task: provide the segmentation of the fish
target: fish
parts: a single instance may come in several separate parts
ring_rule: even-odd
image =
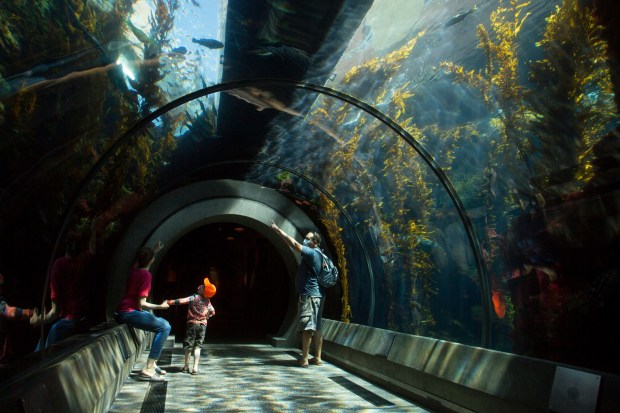
[[[124,41],[112,41],[108,42],[103,45],[108,51],[117,51],[133,46],[137,45],[136,44],[126,40]]]
[[[289,1],[273,1],[271,5],[272,8],[280,12],[286,13],[289,14],[295,13],[296,10],[291,6]]]
[[[463,12],[459,13],[452,17],[445,23],[443,27],[446,28],[458,23],[463,20],[469,15],[476,11],[478,9],[477,5],[474,5],[471,9],[465,12]]]
[[[181,46],[179,47],[173,48],[172,51],[174,53],[183,54],[184,56],[187,52],[187,48],[183,46]]]
[[[265,45],[260,45],[255,49],[250,52],[258,56],[269,57],[275,57],[283,61],[292,63],[298,67],[305,70],[312,64],[312,58],[308,53],[301,49],[295,47],[278,44],[263,44]]]
[[[155,45],[156,43],[147,35],[141,30],[136,27],[131,21],[130,19],[127,19],[127,24],[130,29],[134,35],[139,41],[145,45]]]
[[[224,44],[217,40],[213,39],[200,39],[192,38],[192,42],[208,48],[211,49],[219,49],[224,47]]]
[[[492,295],[492,301],[495,313],[501,319],[505,318],[506,312],[506,302],[503,291],[494,291]]]

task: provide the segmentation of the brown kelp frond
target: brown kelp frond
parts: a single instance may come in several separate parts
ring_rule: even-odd
[[[342,309],[340,321],[347,323],[351,321],[352,311],[349,302],[349,281],[344,242],[341,235],[342,229],[338,224],[339,212],[334,204],[322,194],[321,197],[321,203],[324,208],[323,214],[321,221],[327,231],[331,247],[333,246],[336,257],[335,263],[337,264],[340,274],[340,283],[343,292],[341,300]]]
[[[430,301],[434,297],[432,275],[435,270],[429,256],[423,252],[423,246],[429,243],[425,226],[432,208],[431,189],[428,183],[428,169],[411,146],[404,140],[386,131],[385,125],[366,115],[353,111],[351,107],[326,100],[314,113],[328,119],[330,123],[340,126],[337,130],[343,133],[341,146],[332,153],[330,164],[334,167],[329,176],[327,187],[330,193],[337,193],[343,183],[354,183],[347,186],[348,207],[364,210],[368,217],[368,225],[381,230],[373,231],[379,254],[385,257],[384,278],[385,293],[389,296],[398,293],[392,289],[396,282],[396,274],[409,274],[408,284],[412,287],[406,294],[411,303],[417,303],[416,309],[400,309],[395,307],[389,309],[390,324],[400,331],[419,332],[435,324],[430,311]],[[343,78],[348,89],[374,90],[369,103],[376,107],[382,107],[385,112],[418,141],[425,141],[425,136],[415,124],[410,103],[414,95],[411,82],[405,82],[397,88],[388,86],[411,53],[424,32],[420,32],[402,47],[382,57],[373,59],[350,70]],[[364,152],[361,146],[371,143],[382,147],[382,160],[375,164],[359,155]],[[371,175],[381,176],[385,186],[382,198],[374,193],[371,183],[365,184]],[[331,206],[323,205],[326,210]]]
[[[411,53],[420,38],[426,33],[421,31],[400,48],[383,57],[374,58],[357,67],[351,69],[344,75],[343,80],[346,84],[352,85],[357,82],[361,82],[358,87],[367,87],[365,80],[376,77],[379,81],[389,78],[395,74],[401,66],[403,62]],[[381,88],[376,88],[377,92],[385,91]],[[368,74],[375,74],[372,77]]]
[[[153,38],[159,45],[163,45],[169,43],[169,34],[174,25],[174,15],[179,6],[178,0],[157,0],[155,12],[149,16],[149,22],[151,26],[151,33]]]
[[[591,149],[606,132],[607,126],[618,116],[614,98],[613,85],[608,57],[608,46],[602,35],[603,28],[599,25],[591,9],[580,5],[577,0],[565,0],[561,6],[556,6],[555,12],[548,17],[544,35],[537,45],[545,50],[545,57],[533,65],[532,79],[544,85],[556,95],[564,97],[568,102],[567,106],[570,116],[576,120],[563,126],[566,132],[558,134],[558,130],[546,132],[543,136],[547,147],[558,146],[557,136],[563,137],[567,135],[574,137],[570,152],[554,153],[556,161],[566,166],[579,165],[574,177],[576,181],[584,184],[592,178],[591,162],[594,156]],[[557,78],[556,82],[547,80]],[[572,125],[572,131],[566,128]]]

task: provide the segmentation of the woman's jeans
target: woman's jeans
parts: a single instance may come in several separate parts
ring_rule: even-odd
[[[166,319],[159,317],[157,317],[148,311],[140,310],[133,310],[135,311],[123,312],[119,312],[115,314],[115,318],[118,322],[123,323],[135,328],[156,333],[155,334],[150,351],[149,358],[154,359],[158,359],[160,356],[164,345],[171,330],[171,326]]]
[[[79,319],[64,319],[64,318],[55,322],[50,329],[47,337],[45,345],[45,349],[49,348],[51,345],[73,335],[78,332],[78,327]],[[42,350],[43,346],[42,340],[39,341],[35,350],[37,352]]]

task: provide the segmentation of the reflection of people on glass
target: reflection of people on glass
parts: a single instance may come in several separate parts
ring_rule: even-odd
[[[9,305],[3,295],[4,280],[4,276],[0,273],[0,363],[2,363],[10,357],[11,351],[10,338],[8,332],[7,333],[6,321],[21,320],[27,320],[31,318],[34,313],[34,309],[24,309]]]
[[[208,319],[215,315],[215,310],[210,300],[216,293],[216,288],[207,277],[203,279],[203,284],[197,287],[197,293],[185,298],[167,300],[168,305],[176,305],[189,304],[187,314],[187,323],[185,336],[183,344],[185,356],[185,362],[182,371],[188,373],[197,375],[201,350],[206,334]],[[190,354],[193,354],[194,360],[193,366],[190,371],[189,366]]]
[[[159,240],[154,248],[146,247],[141,248],[137,253],[136,260],[127,280],[125,293],[115,313],[115,319],[120,323],[124,323],[135,328],[155,333],[146,364],[139,374],[139,379],[153,381],[162,381],[166,371],[159,368],[156,363],[160,356],[164,345],[171,330],[170,324],[163,318],[155,316],[150,310],[165,309],[170,307],[165,300],[160,304],[153,304],[147,301],[151,288],[152,276],[149,270],[151,265],[154,261],[155,254],[164,246]]]
[[[36,309],[31,321],[32,325],[46,324],[57,319],[50,329],[44,347],[42,336],[35,351],[39,351],[77,333],[85,331],[89,328],[87,319],[86,302],[85,276],[86,268],[94,255],[96,247],[96,231],[98,219],[94,219],[91,224],[89,240],[87,249],[83,250],[80,234],[73,232],[69,233],[66,238],[66,246],[65,255],[55,260],[50,273],[50,289],[51,309],[44,315],[40,315]]]
[[[302,245],[279,228],[276,224],[272,222],[272,227],[293,250],[301,254],[302,259],[296,275],[295,284],[296,291],[299,296],[298,306],[299,330],[302,334],[302,356],[299,362],[299,366],[306,367],[310,364],[321,365],[322,340],[322,325],[323,297],[317,276],[321,267],[322,257],[318,249],[320,245],[320,235],[316,232],[309,232],[305,237]],[[315,357],[309,360],[309,350],[311,342],[315,343]]]
[[[96,75],[104,74],[113,70],[121,70],[120,62],[113,62],[105,65],[95,67],[83,70],[72,72],[58,78],[47,79],[42,77],[38,77],[32,78],[26,74],[14,76],[15,79],[9,79],[13,85],[13,93],[18,92],[22,93],[29,92],[36,92],[42,89],[61,85],[74,80]],[[147,67],[160,65],[160,58],[156,57],[151,59],[140,61],[130,62],[139,67]],[[1,95],[0,97],[5,97]]]

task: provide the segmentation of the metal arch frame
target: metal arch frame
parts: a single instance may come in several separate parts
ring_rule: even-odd
[[[344,101],[360,109],[379,120],[391,129],[409,144],[422,158],[435,174],[447,192],[459,214],[472,248],[479,273],[483,296],[482,301],[483,311],[482,346],[488,348],[490,341],[490,301],[488,275],[482,256],[473,225],[465,210],[464,206],[451,182],[430,154],[405,130],[391,119],[373,107],[347,94],[326,87],[304,82],[287,79],[265,78],[258,78],[226,82],[204,88],[187,94],[164,105],[147,115],[131,127],[118,138],[99,159],[93,166],[81,182],[64,212],[61,225],[59,229],[48,265],[42,299],[42,312],[45,313],[45,302],[51,269],[60,244],[62,234],[66,231],[70,216],[76,207],[79,196],[103,166],[129,138],[144,128],[151,122],[174,108],[198,98],[209,95],[213,93],[251,86],[290,86],[315,92]],[[42,325],[41,330],[41,339],[45,335]]]

